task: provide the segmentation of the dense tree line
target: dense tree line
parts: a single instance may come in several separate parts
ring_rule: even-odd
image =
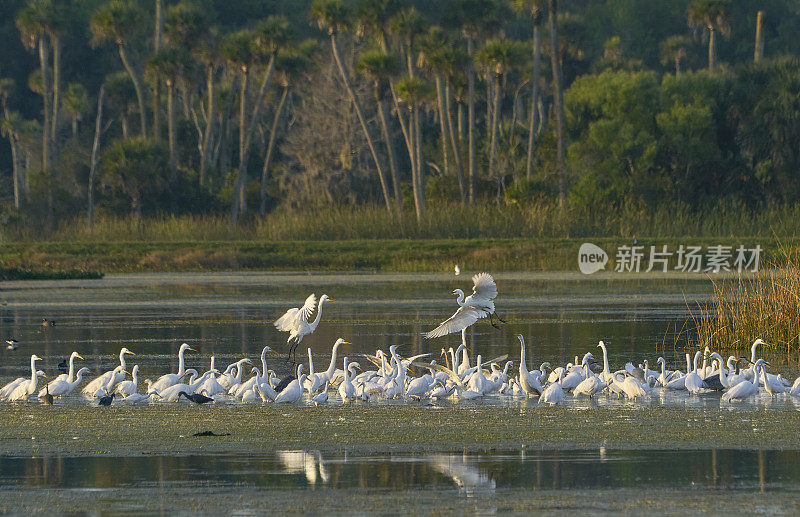
[[[556,0],[315,0],[227,1],[217,0],[7,0],[0,5],[2,144],[0,151],[0,199],[4,215],[53,227],[56,221],[85,214],[91,225],[96,210],[124,214],[214,213],[228,215],[232,223],[281,208],[340,203],[375,203],[401,219],[406,212],[422,220],[427,203],[543,202],[610,209],[628,203],[651,206],[680,200],[695,208],[732,200],[756,206],[766,202],[795,202],[800,191],[800,61],[797,57],[800,14],[791,0],[602,0],[560,3]]]

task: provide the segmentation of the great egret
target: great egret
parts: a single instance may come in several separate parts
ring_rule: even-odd
[[[339,386],[338,391],[343,403],[348,402],[356,398],[355,387],[352,382],[351,376],[353,376],[352,370],[355,365],[355,363],[348,364],[349,360],[348,357],[344,357],[344,374],[345,376],[343,381]]]
[[[459,276],[461,272],[460,268],[458,264],[455,264],[454,269],[455,276]]]
[[[312,402],[317,405],[324,403],[328,401],[328,393],[329,383],[330,382],[326,381],[323,389],[316,395],[311,398]]]
[[[707,392],[706,385],[697,372],[698,364],[698,360],[702,353],[698,350],[694,357],[691,370],[686,376],[685,381],[686,390],[695,395]],[[687,353],[687,362],[688,362],[689,357]],[[687,369],[689,366],[687,363]]]
[[[39,398],[43,398],[48,394],[57,398],[69,394],[81,383],[83,375],[90,372],[90,368],[84,367],[77,372],[74,381],[68,381],[65,379],[57,379],[49,383],[43,391],[39,393]]]
[[[302,373],[302,364],[298,366],[298,377],[291,381],[284,389],[280,391],[275,399],[275,403],[295,403],[300,400],[304,392],[303,385],[307,376]]]
[[[82,393],[87,396],[92,396],[100,389],[105,386],[110,390],[115,385],[123,380],[125,376],[124,371],[127,369],[125,357],[126,354],[137,355],[125,347],[120,350],[119,357],[121,370],[115,369],[111,371],[107,371],[90,382],[83,388]]]
[[[137,392],[138,386],[138,377],[139,365],[135,365],[130,373],[133,380],[127,380],[123,381],[116,385],[115,391],[123,397],[125,397]]]
[[[561,403],[565,398],[565,394],[560,383],[563,381],[563,371],[562,371],[557,382],[552,383],[545,388],[539,399],[539,404],[546,404],[555,405]]]
[[[295,351],[297,347],[305,336],[314,332],[319,324],[322,314],[322,307],[325,301],[333,301],[325,293],[320,297],[318,307],[315,294],[312,293],[305,301],[304,306],[297,308],[292,308],[286,311],[279,319],[274,322],[274,326],[280,331],[290,333],[287,342],[290,346],[289,355],[291,356]],[[316,307],[317,313],[315,318],[311,323],[309,320]]]
[[[153,387],[161,392],[170,387],[178,383],[184,375],[186,371],[185,366],[184,354],[188,350],[196,352],[196,350],[186,343],[183,343],[179,348],[178,354],[179,364],[177,373],[173,374],[172,373],[161,376],[153,385]]]
[[[51,383],[60,380],[65,380],[68,382],[74,381],[75,375],[74,363],[75,359],[85,360],[76,350],[70,356],[68,364],[69,365],[69,369],[67,374],[62,373],[54,379]]]
[[[728,401],[743,400],[757,394],[758,392],[759,380],[758,375],[759,369],[763,369],[764,359],[759,359],[754,365],[754,373],[753,382],[745,381],[738,384],[731,388],[722,395],[722,400]]]
[[[520,342],[520,362],[519,371],[520,385],[524,392],[529,396],[540,396],[543,390],[539,376],[532,375],[528,372],[526,364],[526,352],[524,338],[521,333],[517,335]]]
[[[453,315],[431,331],[424,334],[425,338],[430,339],[465,330],[479,319],[489,316],[491,326],[498,327],[492,320],[492,316],[496,315],[494,301],[498,293],[496,284],[492,276],[487,273],[479,273],[472,277],[473,283],[473,291],[471,295],[465,298],[464,292],[460,289],[454,289],[453,294],[457,295],[457,302],[460,307]],[[497,316],[499,321],[504,322],[501,318]]]
[[[38,360],[42,360],[38,355],[34,354],[30,358],[31,375],[29,379],[25,377],[20,377],[8,383],[0,389],[0,399],[9,399],[16,389],[25,383],[27,389],[27,383],[31,383],[35,386],[38,373],[35,367],[35,362]],[[44,375],[43,371],[41,375]]]

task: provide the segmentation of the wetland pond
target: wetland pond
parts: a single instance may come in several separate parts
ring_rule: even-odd
[[[316,448],[313,442],[292,451],[265,442],[263,450],[243,453],[217,446],[208,452],[148,453],[150,444],[129,444],[129,454],[70,454],[70,449],[46,448],[38,454],[4,444],[0,439],[0,511],[36,510],[58,512],[93,509],[112,512],[233,511],[258,513],[268,509],[369,513],[401,513],[403,509],[477,512],[581,509],[586,512],[631,511],[669,489],[688,508],[702,508],[703,498],[716,499],[728,513],[739,513],[743,502],[771,493],[763,508],[767,513],[794,513],[800,480],[800,450],[784,443],[774,449],[760,441],[758,447],[676,450],[642,447],[574,447],[491,447],[484,438],[480,451],[443,446],[427,452],[375,446],[364,452],[351,443],[340,451]],[[311,346],[317,368],[329,362],[332,343],[341,336],[353,344],[341,346],[340,353],[351,356],[402,343],[405,356],[429,352],[439,360],[440,349],[459,345],[459,334],[425,342],[420,335],[451,315],[455,307],[454,288],[470,289],[470,274],[404,274],[190,273],[110,275],[101,280],[0,282],[0,335],[20,341],[18,351],[0,350],[0,386],[15,377],[29,375],[30,353],[43,357],[38,366],[50,374],[75,349],[87,359],[79,364],[99,373],[113,368],[123,345],[136,352],[127,362],[140,365],[140,379],[177,371],[176,348],[185,341],[199,352],[186,354],[187,366],[206,371],[210,355],[216,355],[218,368],[245,356],[256,360],[265,343],[285,354],[285,338],[271,323],[288,308],[299,306],[310,292],[329,295],[336,302],[325,305],[318,331],[302,341],[297,359]],[[508,322],[497,330],[482,319],[466,334],[470,349],[486,358],[508,354],[516,369],[519,357],[518,332],[527,338],[529,368],[544,361],[561,366],[590,350],[601,362],[597,341],[607,343],[612,370],[648,359],[651,369],[662,355],[670,368],[685,368],[684,349],[699,305],[709,299],[713,287],[706,277],[583,276],[572,274],[500,274],[495,275],[499,290],[496,310]],[[800,405],[787,395],[773,401],[769,396],[736,406],[722,404],[718,395],[695,397],[667,394],[635,402],[606,398],[580,402],[568,397],[566,411],[603,409],[611,415],[656,406],[681,408],[702,415],[707,411],[774,412],[776,418],[799,411]],[[536,405],[526,401],[489,396],[486,401],[467,401],[485,413]],[[764,353],[777,371],[792,379],[798,374],[796,358]],[[290,370],[290,362],[270,355],[270,367],[282,376]],[[446,427],[448,404],[435,404],[428,411]],[[75,394],[58,403],[63,411],[88,402]],[[317,409],[334,417],[341,409],[333,392],[329,406]],[[233,420],[242,408],[233,403],[222,410]],[[749,355],[749,343],[741,343],[737,355]],[[42,317],[57,322],[54,327],[42,327]]]

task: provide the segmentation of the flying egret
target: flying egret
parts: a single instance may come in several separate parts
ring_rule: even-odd
[[[457,302],[460,307],[451,317],[444,321],[432,331],[426,333],[424,337],[428,339],[439,337],[452,333],[462,331],[472,325],[479,319],[489,316],[490,323],[493,327],[498,328],[492,320],[492,316],[496,315],[494,301],[498,293],[496,284],[492,276],[487,273],[479,273],[472,277],[473,283],[473,291],[471,295],[465,298],[464,292],[460,289],[454,289],[453,294],[457,295]],[[499,321],[504,322],[501,318],[497,316]]]
[[[285,332],[289,332],[289,337],[286,342],[290,345],[289,356],[295,353],[297,347],[305,336],[314,332],[319,324],[322,314],[322,306],[325,301],[334,301],[324,294],[320,297],[318,306],[315,294],[311,293],[306,300],[302,307],[288,309],[279,319],[274,322],[274,326],[280,331]],[[317,313],[315,318],[311,323],[309,320],[316,307]]]

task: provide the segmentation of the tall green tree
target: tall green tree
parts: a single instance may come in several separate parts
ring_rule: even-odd
[[[399,99],[406,104],[409,111],[410,129],[411,145],[413,152],[411,159],[420,164],[424,163],[422,156],[422,141],[421,118],[420,114],[423,104],[430,99],[432,92],[429,84],[423,79],[419,77],[406,77],[397,82],[397,91]],[[412,187],[415,205],[415,209],[418,223],[422,221],[425,209],[424,180],[424,171],[419,165],[412,180]]]
[[[531,17],[533,34],[532,43],[532,58],[531,103],[529,113],[529,125],[526,168],[526,178],[530,180],[533,173],[533,168],[536,130],[538,126],[538,109],[541,68],[541,27],[543,15],[543,0],[512,0],[511,5],[516,12],[521,13],[528,12]]]
[[[337,39],[338,34],[348,26],[350,15],[342,0],[314,0],[311,7],[311,17],[319,28],[327,30],[331,43],[331,48],[334,60],[340,75],[356,112],[357,117],[364,133],[374,162],[377,170],[387,210],[391,212],[391,199],[389,193],[384,171],[372,136],[360,103],[353,88],[349,75],[340,56]]]
[[[551,63],[552,71],[554,106],[556,126],[558,172],[558,180],[559,202],[562,207],[566,199],[566,147],[565,120],[564,97],[558,35],[558,0],[548,0],[548,26],[550,34]]]
[[[157,193],[164,186],[168,173],[168,158],[166,150],[156,141],[143,137],[137,137],[128,139],[120,139],[113,141],[103,154],[100,183],[107,191],[116,192],[129,198],[132,212],[136,218],[141,218],[144,195]]]
[[[502,100],[503,78],[506,72],[524,59],[525,52],[524,45],[520,42],[507,39],[490,39],[479,52],[478,59],[493,77],[494,81],[494,93],[491,126],[491,131],[488,168],[492,172],[495,167],[498,136],[500,124]]]
[[[78,123],[82,118],[90,109],[88,93],[85,87],[79,83],[69,83],[64,94],[63,105],[66,114],[71,118],[72,135],[73,139],[77,139],[78,127]]]
[[[140,118],[141,135],[147,135],[147,118],[141,74],[134,66],[130,56],[129,43],[140,33],[144,18],[144,14],[135,3],[118,0],[111,0],[107,3],[102,5],[96,10],[91,19],[90,28],[93,35],[92,41],[96,44],[110,42],[116,45],[122,62],[133,83],[136,94]]]
[[[716,33],[724,35],[730,31],[729,19],[731,14],[732,4],[732,0],[695,0],[690,5],[688,11],[688,17],[689,25],[694,28],[708,31],[708,64],[709,72],[714,73],[716,61]]]
[[[682,35],[677,35],[666,38],[660,45],[660,49],[661,63],[665,66],[669,66],[673,67],[676,75],[681,74],[682,63],[686,56],[691,44],[690,38]]]

